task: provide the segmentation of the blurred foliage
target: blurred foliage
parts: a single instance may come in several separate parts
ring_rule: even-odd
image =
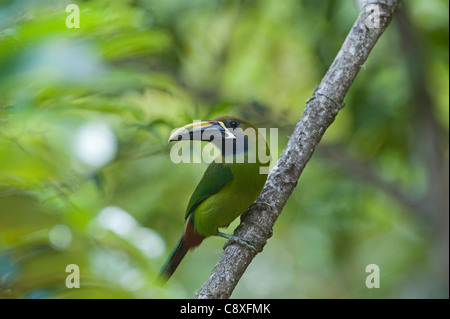
[[[186,204],[207,165],[172,164],[166,140],[172,129],[199,119],[209,119],[226,114],[242,116],[260,127],[279,127],[279,152],[285,146],[307,100],[333,60],[359,11],[353,1],[273,0],[196,0],[46,1],[17,0],[0,2],[0,298],[171,298],[192,297],[208,277],[221,252],[223,239],[212,237],[187,256],[169,283],[162,288],[155,283],[157,273],[182,231]],[[401,15],[384,34],[366,62],[345,100],[346,104],[303,173],[298,186],[276,224],[273,237],[250,266],[232,296],[238,298],[383,298],[448,297],[448,114],[449,110],[448,1],[442,0],[405,0]],[[65,6],[72,2],[80,6],[81,28],[67,29]],[[381,268],[381,288],[366,289],[366,265],[374,263]],[[78,264],[81,275],[81,289],[66,289],[66,268],[68,264]]]

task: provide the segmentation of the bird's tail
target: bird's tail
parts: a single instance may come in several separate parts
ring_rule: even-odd
[[[183,234],[172,251],[170,255],[165,263],[162,268],[159,274],[159,278],[161,282],[165,282],[171,277],[186,254],[190,249],[196,247],[202,242],[205,237],[194,232],[193,226],[193,222],[191,218],[189,218],[186,223],[185,229]]]

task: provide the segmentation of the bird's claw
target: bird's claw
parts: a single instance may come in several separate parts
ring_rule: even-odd
[[[256,248],[245,240],[237,236],[218,232],[217,235],[218,236],[229,239],[224,243],[223,249],[224,249],[229,245],[233,243],[237,243],[243,245],[256,252],[258,252]]]

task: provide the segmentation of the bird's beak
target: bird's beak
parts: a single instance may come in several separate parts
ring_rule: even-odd
[[[174,131],[169,138],[168,142],[184,140],[195,140],[208,141],[210,142],[215,139],[236,139],[236,137],[229,129],[225,127],[224,123],[220,121],[203,121],[201,122],[195,122],[184,126]]]

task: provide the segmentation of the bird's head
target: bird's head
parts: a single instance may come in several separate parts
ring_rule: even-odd
[[[211,142],[214,140],[232,140],[237,138],[237,134],[250,128],[254,129],[256,132],[256,128],[248,122],[237,117],[229,116],[222,116],[210,121],[201,121],[188,124],[174,131],[169,138],[168,142],[184,140],[198,140]]]
[[[169,138],[169,142],[185,140],[195,140],[212,142],[221,152],[222,156],[235,156],[235,155],[249,152],[256,155],[258,144],[258,139],[265,152],[270,153],[264,138],[252,124],[245,120],[232,116],[222,116],[210,121],[198,121],[184,126],[174,131]]]

